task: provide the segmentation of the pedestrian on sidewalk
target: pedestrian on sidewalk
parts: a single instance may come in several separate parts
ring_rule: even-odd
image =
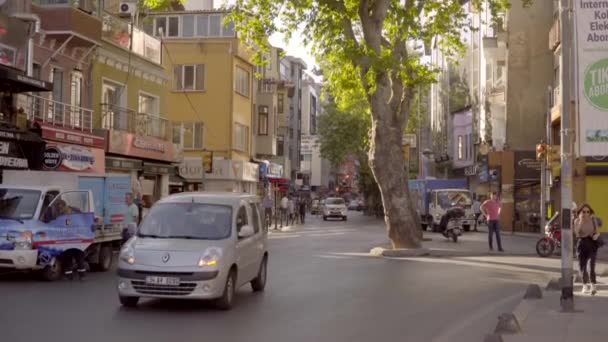
[[[504,252],[501,241],[499,220],[501,211],[501,204],[495,192],[490,194],[490,199],[481,204],[480,209],[486,218],[488,223],[488,237],[489,247],[490,251],[493,251],[493,236],[495,233],[498,247],[498,251]]]
[[[290,225],[294,224],[295,218],[295,203],[293,198],[291,196],[288,200],[288,201],[289,225]]]
[[[305,223],[306,210],[307,208],[307,203],[305,199],[303,198],[301,198],[299,204],[299,213],[301,225]]]
[[[599,246],[599,240],[600,234],[598,228],[598,221],[594,214],[593,209],[587,204],[583,204],[578,208],[577,217],[574,222],[574,229],[576,236],[579,240],[577,248],[579,256],[579,268],[583,278],[583,285],[582,294],[590,293],[596,295],[596,274],[595,269],[597,253]],[[588,264],[589,266],[589,274],[588,271]]]
[[[474,227],[474,231],[477,232],[478,230],[478,224],[479,218],[481,215],[481,204],[477,197],[478,196],[476,196],[473,202],[472,207],[474,214],[475,220]]]
[[[263,205],[264,207],[264,223],[267,230],[270,226],[271,226],[272,222],[274,203],[274,202],[270,193],[264,199]]]
[[[287,196],[288,195],[284,195],[281,200],[281,210],[280,208],[281,214],[280,212],[281,218],[280,217],[281,222],[281,226],[283,226],[283,221],[286,220],[288,224],[289,220],[288,212],[289,204],[289,200]]]

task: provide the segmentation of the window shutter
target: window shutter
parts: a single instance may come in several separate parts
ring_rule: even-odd
[[[174,90],[181,90],[183,89],[182,74],[182,65],[174,65],[174,71],[173,76],[174,80],[173,85]]]
[[[196,66],[196,82],[195,89],[198,90],[204,90],[205,88],[204,80],[205,78],[205,71],[204,64],[199,64],[197,65]]]

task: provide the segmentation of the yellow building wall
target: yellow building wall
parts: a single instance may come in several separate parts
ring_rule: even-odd
[[[233,84],[233,117],[234,123],[238,123],[247,126],[249,129],[249,138],[248,151],[233,151],[233,155],[232,159],[239,160],[249,161],[252,147],[254,134],[252,122],[252,115],[253,99],[255,95],[253,83],[254,75],[254,70],[251,64],[237,57],[238,58],[234,58],[233,69],[236,75],[236,68],[240,68],[248,72],[249,72],[249,96],[247,97],[242,95],[234,90],[235,88]]]
[[[202,121],[204,125],[204,149],[213,151],[216,156],[230,157],[230,151],[232,147],[231,122],[232,70],[232,58],[230,54],[231,46],[230,41],[219,41],[212,43],[203,43],[177,42],[167,41],[166,49],[163,49],[163,61],[166,71],[171,77],[171,89],[167,98],[169,118],[173,121]],[[182,65],[185,64],[205,64],[205,91],[194,91],[188,92],[188,98],[183,91],[174,91],[173,86],[173,65]],[[185,155],[193,155],[200,156],[200,153],[192,153],[185,151]]]
[[[586,202],[592,207],[595,212],[595,214],[601,218],[603,222],[603,226],[601,229],[602,232],[608,232],[608,206],[605,205],[606,201],[606,191],[608,188],[608,176],[586,176],[586,192],[587,198]]]
[[[127,72],[101,62],[95,59],[92,69],[91,87],[92,93],[92,108],[94,111],[93,127],[97,128],[101,127],[101,120],[102,84],[104,79],[110,81],[126,86],[125,93],[121,96],[126,96],[126,108],[138,111],[139,107],[139,92],[141,91],[157,97],[159,101],[159,113],[161,117],[167,118],[167,103],[166,98],[169,88],[169,82],[167,81],[162,84],[146,80],[136,76],[132,69],[130,75]],[[130,58],[134,64],[136,59],[138,62],[147,64],[147,66],[158,73],[164,73],[164,67],[144,60],[133,54]],[[102,48],[117,54],[124,59],[129,59],[129,53],[106,42],[105,41]]]

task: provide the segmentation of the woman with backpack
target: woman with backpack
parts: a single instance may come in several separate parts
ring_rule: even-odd
[[[593,209],[587,204],[583,204],[578,208],[577,217],[574,222],[574,232],[579,240],[578,245],[579,265],[583,280],[583,285],[582,294],[590,293],[596,295],[596,276],[595,267],[598,248],[603,245],[603,241],[600,237],[599,227],[600,225],[598,218],[595,217]],[[589,264],[589,274],[587,269]]]

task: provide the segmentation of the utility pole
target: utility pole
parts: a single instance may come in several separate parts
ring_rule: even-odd
[[[571,106],[571,72],[573,68],[571,55],[573,42],[572,27],[572,9],[570,0],[560,0],[560,26],[561,56],[560,60],[561,70],[561,98],[562,102],[561,121],[561,215],[562,242],[561,247],[561,309],[565,312],[574,312],[573,279],[573,242],[571,209],[573,201],[572,179],[573,159],[573,137],[574,131],[571,123],[572,119]]]
[[[547,208],[546,204],[548,201],[548,181],[547,176],[549,165],[548,158],[545,158],[545,160],[541,161],[541,181],[540,204],[540,236],[544,235],[544,228],[546,224],[546,218]],[[551,126],[552,88],[549,86],[547,90],[546,99],[545,126],[545,140],[540,143],[545,143],[549,146],[551,145],[550,140]]]

